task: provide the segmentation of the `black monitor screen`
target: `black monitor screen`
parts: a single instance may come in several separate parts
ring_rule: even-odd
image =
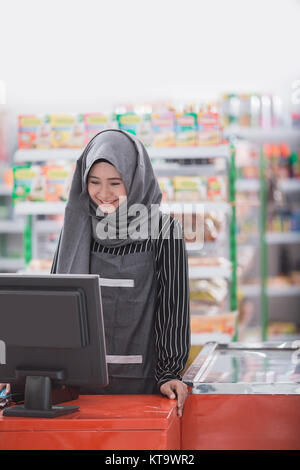
[[[47,275],[43,276],[25,275],[0,275],[0,340],[5,352],[5,363],[0,365],[0,383],[25,383],[27,376],[43,376],[50,377],[52,383],[79,386],[105,386],[108,382],[104,331],[101,296],[99,284],[99,277],[95,275]]]

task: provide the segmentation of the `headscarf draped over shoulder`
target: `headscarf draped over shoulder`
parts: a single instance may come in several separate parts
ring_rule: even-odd
[[[134,242],[130,236],[118,238],[119,230],[124,236],[124,223],[128,225],[145,221],[145,213],[149,223],[148,227],[152,234],[158,229],[158,210],[151,210],[152,207],[158,208],[161,202],[162,195],[148,154],[144,146],[134,135],[118,129],[108,129],[99,133],[90,141],[77,161],[66,206],[63,226],[60,236],[51,271],[53,273],[62,273],[85,274],[89,272],[91,237],[97,238],[98,229],[102,225],[116,228],[117,238],[108,238],[100,241],[103,245],[115,247]],[[146,208],[142,218],[140,213],[129,215],[122,210],[123,204],[112,214],[104,214],[96,210],[96,205],[92,202],[87,190],[87,180],[88,174],[93,164],[102,158],[114,165],[121,176],[125,186],[127,197],[126,206],[128,211],[134,204],[141,204]],[[138,243],[142,241],[141,239],[133,239]]]

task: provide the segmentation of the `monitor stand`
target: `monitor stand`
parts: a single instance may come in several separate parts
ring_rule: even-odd
[[[71,413],[78,411],[79,406],[60,406],[52,405],[51,400],[51,380],[49,376],[41,376],[37,375],[31,376],[26,376],[25,394],[24,405],[17,405],[4,409],[3,416],[18,417],[28,417],[51,418]]]

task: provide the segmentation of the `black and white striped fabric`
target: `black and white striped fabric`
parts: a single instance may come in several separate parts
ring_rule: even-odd
[[[134,243],[115,248],[105,247],[93,239],[91,243],[91,251],[108,253],[121,256],[127,254],[155,250],[156,270],[158,286],[158,291],[156,309],[155,338],[157,353],[156,379],[159,386],[171,379],[181,379],[179,374],[184,368],[189,354],[190,342],[190,322],[189,299],[188,267],[185,243],[181,227],[178,221],[168,216],[163,216],[160,226],[160,230],[157,239],[153,240],[150,238],[141,243]],[[169,237],[165,237],[165,228],[168,223]]]

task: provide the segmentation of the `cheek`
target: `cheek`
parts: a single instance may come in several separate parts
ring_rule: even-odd
[[[122,185],[121,185],[118,191],[118,195],[121,196],[127,196],[127,194],[126,189],[124,184]]]
[[[93,198],[93,197],[96,193],[96,189],[95,185],[94,188],[92,185],[88,185],[87,191],[91,198]]]

